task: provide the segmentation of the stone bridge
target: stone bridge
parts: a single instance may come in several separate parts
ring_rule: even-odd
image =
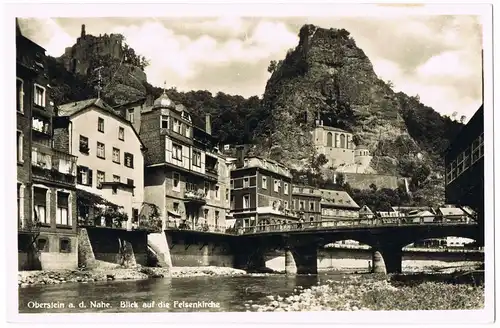
[[[474,220],[445,217],[437,218],[432,219],[420,218],[392,218],[384,221],[380,219],[361,220],[327,221],[311,223],[296,223],[277,226],[257,226],[240,229],[233,245],[235,254],[235,266],[251,271],[260,269],[265,267],[264,255],[268,250],[285,249],[285,267],[287,273],[310,274],[317,274],[317,249],[333,242],[344,240],[354,240],[372,247],[374,259],[374,266],[381,272],[396,273],[401,272],[403,247],[418,240],[451,236],[463,237],[473,239],[480,243],[484,244],[484,234],[481,227]]]

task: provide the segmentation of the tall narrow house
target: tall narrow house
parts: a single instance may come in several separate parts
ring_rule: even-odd
[[[55,118],[56,108],[50,98],[49,93],[50,87],[47,73],[45,49],[23,36],[16,21],[16,39],[17,129],[17,199],[19,230],[18,238],[19,270],[77,268],[76,207],[75,187],[76,177],[76,157],[70,155],[67,148],[68,140],[58,139],[62,143],[55,142],[54,137],[59,131],[67,129],[69,122]]]
[[[229,209],[229,187],[228,182],[229,170],[225,158],[217,151],[215,139],[211,134],[211,124],[209,115],[205,120],[205,128],[194,125],[189,111],[181,104],[175,104],[165,93],[154,101],[153,105],[144,107],[140,113],[140,136],[148,150],[145,159],[144,182],[144,198],[146,202],[156,204],[161,210],[164,226],[178,227],[209,231],[225,231],[225,219]]]

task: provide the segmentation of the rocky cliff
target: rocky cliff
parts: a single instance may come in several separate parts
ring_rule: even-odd
[[[266,86],[263,103],[270,113],[269,117],[260,124],[257,138],[260,142],[259,152],[270,156],[294,167],[301,167],[316,155],[310,135],[316,119],[321,118],[326,124],[344,129],[352,132],[354,143],[366,145],[374,156],[371,165],[374,172],[386,174],[402,174],[400,161],[422,161],[434,167],[441,167],[440,156],[452,135],[459,129],[459,124],[442,117],[437,113],[421,104],[417,98],[394,92],[389,84],[378,78],[369,59],[345,29],[325,29],[310,25],[304,25],[299,32],[300,41],[296,48],[289,50],[284,60],[271,63],[269,69],[272,74]],[[413,111],[424,107],[425,125],[429,121],[435,126],[431,129],[412,127],[419,124],[421,119]],[[423,133],[429,133],[441,143],[435,146]]]
[[[64,66],[67,71],[77,76],[83,77],[95,88],[97,88],[100,80],[101,91],[104,98],[111,100],[112,104],[120,104],[138,99],[144,97],[146,93],[145,83],[148,81],[143,67],[148,64],[144,57],[136,55],[133,49],[128,47],[124,42],[124,37],[119,34],[107,34],[96,36],[86,34],[85,29],[85,25],[82,25],[81,36],[77,39],[75,44],[66,48],[65,52],[61,57],[57,58],[57,62]]]

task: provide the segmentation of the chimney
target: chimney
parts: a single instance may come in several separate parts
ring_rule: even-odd
[[[81,38],[84,38],[86,34],[85,28],[85,24],[82,24],[81,29]]]
[[[240,168],[244,166],[245,161],[246,149],[247,148],[246,145],[239,145],[237,146],[236,147],[236,168]]]
[[[211,117],[209,113],[206,114],[205,125],[205,131],[206,133],[211,135],[212,134],[211,123]]]

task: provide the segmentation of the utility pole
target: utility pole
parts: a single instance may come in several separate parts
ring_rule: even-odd
[[[98,83],[97,87],[98,95],[98,99],[100,99],[100,95],[102,88],[101,83],[102,79],[101,70],[105,67],[101,66],[93,70],[98,72]]]

